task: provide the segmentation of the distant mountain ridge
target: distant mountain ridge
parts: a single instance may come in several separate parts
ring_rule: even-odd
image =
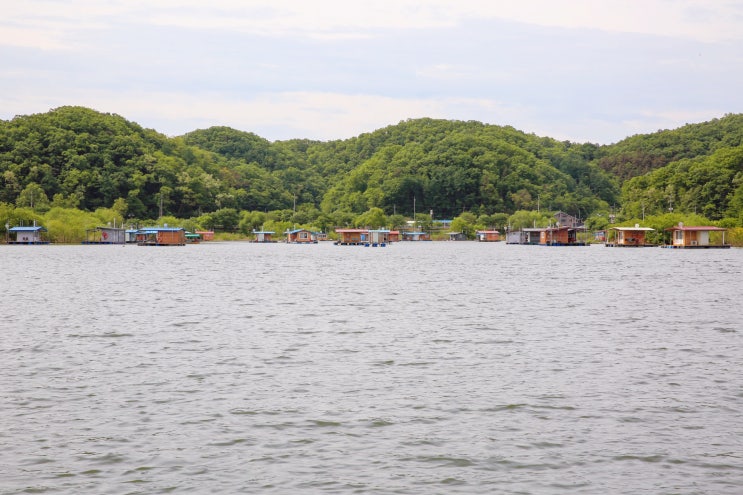
[[[213,127],[170,138],[116,115],[70,106],[0,122],[0,202],[18,205],[51,203],[89,210],[118,204],[133,218],[157,218],[161,207],[169,214],[184,218],[226,208],[248,211],[305,210],[326,214],[358,214],[377,207],[389,215],[433,211],[438,218],[451,217],[466,210],[486,214],[542,209],[559,210],[581,217],[626,207],[629,214],[640,208],[647,213],[672,208],[701,212],[713,219],[743,216],[743,174],[740,158],[743,141],[743,115],[732,114],[704,123],[686,125],[678,129],[633,136],[612,145],[568,142],[521,132],[509,126],[425,118],[408,120],[348,139],[323,142],[300,139],[271,142],[255,134],[226,127]]]

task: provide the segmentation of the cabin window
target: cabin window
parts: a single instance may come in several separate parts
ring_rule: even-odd
[[[678,241],[682,241],[683,239],[683,231],[679,230],[675,231],[675,239]]]

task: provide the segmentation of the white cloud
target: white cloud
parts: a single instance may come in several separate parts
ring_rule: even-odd
[[[510,125],[527,132],[575,141],[612,142],[631,134],[714,117],[743,110],[740,33],[741,8],[738,2],[687,0],[564,0],[523,0],[519,2],[460,0],[299,1],[201,0],[65,0],[9,3],[0,20],[0,45],[5,45],[0,74],[0,118],[45,111],[56,106],[77,104],[115,113],[172,136],[210,125],[226,125],[274,139],[301,138],[340,139],[416,117],[447,118]]]
[[[426,0],[376,0],[372,2],[356,0],[318,0],[307,2],[292,0],[215,0],[206,3],[201,0],[134,0],[101,2],[97,0],[71,0],[67,2],[42,1],[14,2],[3,6],[4,21],[0,21],[0,44],[33,46],[45,49],[69,47],[77,31],[99,29],[120,23],[178,27],[188,29],[229,31],[269,36],[307,36],[329,39],[369,36],[379,29],[402,30],[450,27],[474,20],[496,19],[534,25],[573,29],[577,28],[689,38],[706,41],[743,39],[743,5],[739,2],[715,0],[523,0],[516,2],[480,0]]]

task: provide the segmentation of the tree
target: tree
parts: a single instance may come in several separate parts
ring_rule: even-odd
[[[452,231],[464,233],[469,238],[473,238],[477,229],[477,217],[471,212],[463,212],[462,214],[454,218],[452,221],[451,227]]]
[[[390,229],[398,229],[403,227],[406,225],[404,216],[400,214],[394,214],[388,216],[388,225]]]
[[[248,234],[254,230],[259,230],[266,220],[266,216],[265,212],[255,211],[248,212],[243,210],[240,214],[239,229],[243,234]]]
[[[209,228],[215,229],[216,228],[221,228],[222,230],[231,231],[237,229],[240,222],[240,216],[237,210],[233,208],[223,208],[212,213],[211,215]]]
[[[28,207],[34,210],[43,211],[48,210],[50,206],[48,197],[41,186],[33,182],[31,182],[22,190],[16,202],[17,207]]]
[[[546,227],[551,223],[553,219],[542,212],[533,211],[519,210],[508,218],[508,225],[511,230],[517,230],[525,228]]]
[[[387,217],[381,208],[374,207],[369,209],[368,211],[356,217],[354,224],[358,227],[366,227],[376,229],[386,226],[387,222]]]

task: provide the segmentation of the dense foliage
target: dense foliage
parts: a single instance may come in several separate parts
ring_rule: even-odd
[[[601,168],[612,173],[622,180],[642,175],[683,159],[690,159],[708,156],[722,149],[737,147],[743,145],[743,114],[729,114],[722,118],[699,124],[689,124],[674,130],[664,130],[649,134],[632,136],[614,145],[602,147],[599,155],[598,164]]]
[[[325,142],[298,139],[272,142],[250,133],[224,127],[197,130],[180,137],[168,137],[118,116],[79,107],[62,107],[48,112],[0,121],[0,204],[5,204],[5,221],[30,221],[31,217],[78,210],[89,214],[86,225],[112,214],[126,222],[151,221],[168,215],[204,227],[247,232],[267,224],[277,227],[309,224],[326,231],[334,226],[387,222],[388,227],[403,226],[406,218],[450,218],[467,227],[550,222],[545,212],[561,210],[601,226],[601,219],[640,217],[665,213],[696,213],[732,226],[743,224],[743,115],[729,115],[712,121],[630,138],[610,146],[571,143],[524,133],[512,128],[479,123],[429,119],[409,120],[349,139]]]

